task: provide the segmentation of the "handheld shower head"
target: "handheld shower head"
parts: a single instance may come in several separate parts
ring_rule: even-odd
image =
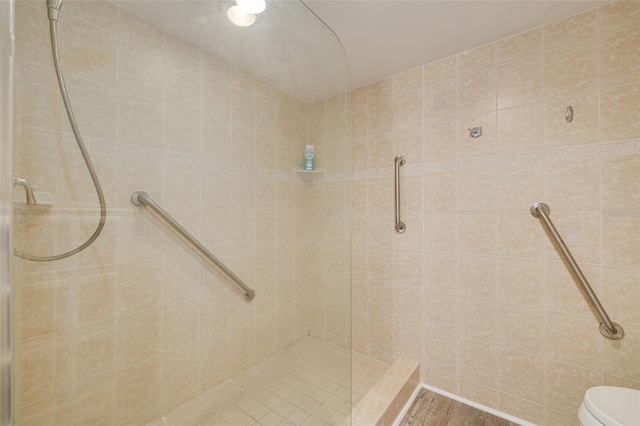
[[[48,16],[49,20],[56,21],[58,20],[58,16],[62,3],[63,0],[46,0],[46,4],[48,12]]]

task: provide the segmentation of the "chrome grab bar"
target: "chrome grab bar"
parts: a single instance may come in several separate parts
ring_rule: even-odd
[[[588,301],[596,311],[600,319],[600,323],[599,330],[604,337],[613,340],[620,340],[624,335],[623,327],[611,320],[574,258],[555,227],[549,217],[550,209],[547,204],[539,202],[532,205],[530,211],[533,216],[540,219],[543,225],[551,235],[556,243],[582,288],[588,297]]]
[[[149,207],[180,235],[188,243],[200,254],[207,260],[219,271],[229,279],[234,284],[243,290],[246,300],[250,301],[254,299],[256,292],[247,285],[229,269],[184,228],[155,202],[150,198],[149,194],[143,191],[137,191],[132,194],[131,200],[133,204],[140,207],[145,206]]]
[[[401,212],[400,201],[400,167],[404,165],[406,161],[404,156],[399,155],[394,158],[394,186],[395,208],[395,228],[396,232],[400,233],[404,233],[406,230],[406,225],[401,221],[400,216]]]

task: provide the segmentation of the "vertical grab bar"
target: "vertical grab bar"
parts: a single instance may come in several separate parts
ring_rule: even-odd
[[[400,233],[404,233],[406,230],[406,225],[401,221],[400,216],[401,212],[400,201],[400,167],[404,165],[406,161],[404,156],[399,155],[394,158],[394,187],[395,209],[395,228],[396,232]]]
[[[624,330],[620,325],[612,321],[593,290],[562,238],[549,217],[550,209],[548,205],[544,203],[534,203],[529,210],[534,217],[539,218],[544,227],[547,229],[558,246],[562,254],[568,263],[579,283],[588,297],[590,303],[596,311],[601,321],[599,328],[601,334],[605,337],[612,340],[620,340],[624,335]]]

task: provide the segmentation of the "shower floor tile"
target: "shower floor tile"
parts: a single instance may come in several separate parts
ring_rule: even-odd
[[[351,407],[356,404],[388,368],[389,364],[343,349],[311,337],[307,337],[248,370],[232,378],[148,425],[154,426],[201,425],[261,425],[265,426],[296,425],[343,425],[351,412]]]

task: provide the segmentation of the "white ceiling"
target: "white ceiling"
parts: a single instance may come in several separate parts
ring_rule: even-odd
[[[117,5],[146,20],[226,60],[303,101],[311,102],[364,85],[436,60],[594,8],[610,1],[556,0],[481,0],[462,1],[454,0],[304,0],[304,4],[294,0],[267,0],[267,8],[254,25],[247,28],[235,27],[226,20],[225,13],[234,0],[112,0]],[[307,7],[334,31],[340,41],[309,11]]]
[[[604,4],[609,1],[551,0],[522,1],[518,0],[476,0],[472,1],[442,0],[406,0],[384,1],[354,0],[303,0],[337,35],[342,42],[350,63],[353,87],[355,88],[448,56],[544,25]]]

